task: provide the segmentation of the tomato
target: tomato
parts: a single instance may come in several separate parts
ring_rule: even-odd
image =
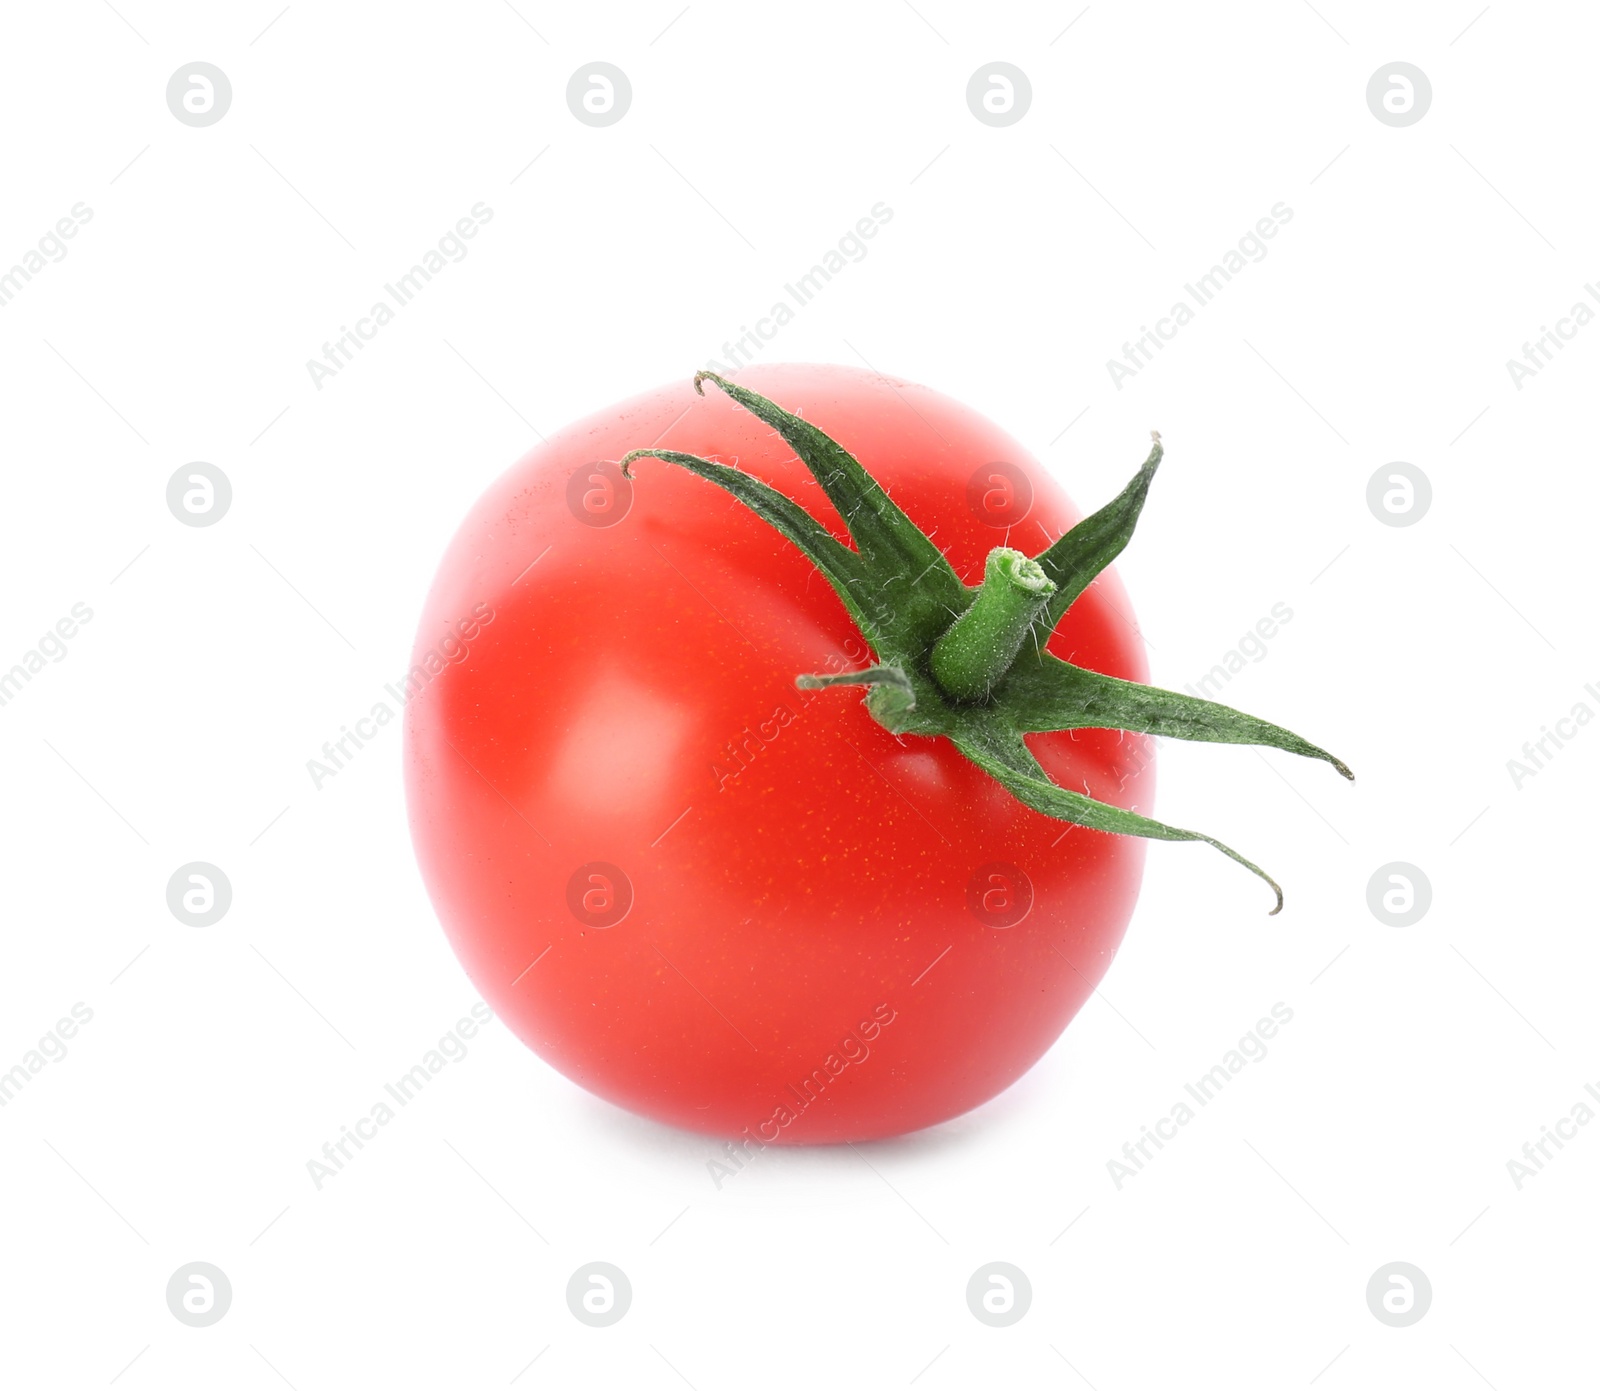
[[[725,493],[681,469],[644,458],[629,481],[612,462],[645,445],[734,463],[797,501],[842,540],[841,520],[785,440],[726,396],[681,383],[650,392],[574,425],[535,449],[490,487],[451,541],[425,605],[406,710],[406,773],[411,827],[424,879],[452,946],[482,997],[532,1050],[591,1093],[656,1120],[757,1145],[869,1140],[957,1117],[1008,1087],[1051,1046],[1102,978],[1125,931],[1141,877],[1144,841],[1062,823],[1024,805],[942,738],[895,736],[869,715],[857,690],[797,690],[796,674],[859,668],[873,658],[838,596],[803,554]],[[1080,519],[1047,470],[994,424],[933,390],[840,366],[775,365],[748,369],[738,379],[843,443],[973,586],[996,545],[1041,551]],[[1029,734],[1027,743],[1056,784],[1147,813],[1154,793],[1149,741],[1112,730]],[[1147,675],[1127,596],[1107,571],[1066,610],[1049,650],[1093,671],[1137,682]]]

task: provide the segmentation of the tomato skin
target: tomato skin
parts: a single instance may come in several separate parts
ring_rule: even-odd
[[[795,675],[865,665],[869,651],[836,595],[796,549],[716,487],[658,459],[638,460],[627,510],[591,466],[651,444],[734,463],[802,503],[842,538],[840,519],[781,438],[709,386],[702,399],[685,380],[575,424],[528,454],[485,492],[451,542],[424,608],[406,717],[406,776],[411,828],[425,882],[455,951],[489,1006],[544,1060],[596,1095],[674,1126],[765,1143],[826,1143],[894,1136],[959,1115],[1004,1090],[1054,1042],[1107,970],[1137,897],[1145,842],[1066,826],[1024,807],[942,740],[892,736],[868,717],[857,689],[797,691]],[[930,390],[844,367],[775,365],[745,370],[739,382],[812,421],[852,451],[973,584],[988,550],[1005,542],[1034,554],[1079,519],[1069,500],[1018,443],[972,411]],[[1146,742],[1105,730],[1029,736],[1030,745],[1056,782],[1149,814],[1155,775]],[[1055,654],[1126,680],[1147,676],[1127,597],[1108,571],[1073,605],[1050,644]],[[968,500],[975,471],[998,460],[1018,466],[1032,485],[1031,510],[1011,531],[986,523]],[[1030,892],[1031,908],[1013,926],[1001,923]]]

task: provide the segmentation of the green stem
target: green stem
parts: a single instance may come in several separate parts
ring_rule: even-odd
[[[929,663],[936,683],[953,700],[968,702],[982,701],[1013,665],[1035,617],[1043,610],[1057,587],[1036,561],[1013,549],[998,546],[987,556],[983,583],[971,605],[933,646]]]

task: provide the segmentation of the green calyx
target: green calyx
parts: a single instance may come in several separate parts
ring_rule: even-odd
[[[865,685],[867,711],[891,733],[948,738],[962,754],[1033,810],[1064,822],[1110,833],[1209,844],[1258,875],[1272,888],[1280,911],[1283,892],[1268,874],[1223,843],[1198,832],[1173,827],[1053,784],[1028,748],[1023,735],[1086,728],[1114,729],[1171,738],[1267,746],[1326,761],[1346,778],[1354,777],[1343,762],[1285,729],[1210,701],[1108,677],[1060,660],[1044,648],[1068,607],[1128,544],[1164,450],[1157,434],[1147,460],[1120,495],[1034,558],[1004,546],[989,552],[981,587],[965,586],[946,559],[853,456],[816,426],[714,373],[700,372],[693,381],[698,393],[707,379],[779,434],[807,467],[842,519],[855,548],[843,544],[796,502],[735,467],[676,451],[640,448],[619,461],[629,478],[634,460],[650,456],[684,468],[727,491],[798,547],[832,586],[878,659],[862,671],[795,678],[802,688]]]

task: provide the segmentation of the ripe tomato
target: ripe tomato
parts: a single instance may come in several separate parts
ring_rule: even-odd
[[[841,521],[784,440],[721,393],[698,396],[687,381],[640,396],[571,427],[527,455],[486,492],[451,542],[424,609],[405,724],[410,823],[426,883],[456,953],[491,1008],[542,1058],[596,1095],[666,1123],[763,1144],[868,1140],[932,1125],[987,1101],[1024,1073],[1061,1033],[1107,970],[1137,897],[1144,841],[1066,825],[1025,807],[942,739],[892,735],[867,715],[858,690],[796,690],[795,675],[858,667],[872,659],[839,599],[804,556],[726,494],[681,469],[642,459],[631,483],[610,462],[645,444],[733,462],[798,501],[842,539]],[[852,451],[972,585],[1002,542],[1037,553],[1079,519],[1046,470],[995,425],[935,391],[849,368],[775,364],[742,372],[739,382],[804,417]],[[1055,783],[1148,814],[1154,788],[1148,741],[1108,730],[1030,735],[1029,744]],[[1107,571],[1066,612],[1049,649],[1097,672],[1137,681],[1147,676],[1127,597]]]

